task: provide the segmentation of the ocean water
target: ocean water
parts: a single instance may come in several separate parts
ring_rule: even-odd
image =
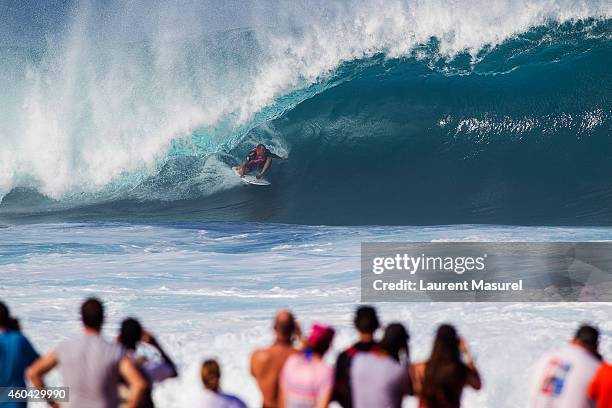
[[[223,366],[223,389],[241,395],[252,407],[260,403],[259,393],[248,371],[249,354],[272,340],[271,319],[277,309],[291,308],[306,331],[314,321],[332,324],[338,331],[329,359],[354,341],[355,334],[351,323],[353,311],[360,298],[360,242],[365,241],[547,241],[551,240],[580,241],[612,239],[612,228],[507,227],[474,225],[423,227],[331,227],[230,223],[145,225],[129,223],[61,224],[48,223],[6,227],[2,230],[0,298],[8,301],[37,348],[45,352],[80,330],[78,307],[83,298],[94,295],[104,298],[107,309],[106,336],[114,338],[121,318],[136,316],[153,332],[176,360],[181,376],[160,385],[155,391],[155,399],[161,407],[185,407],[199,388],[198,366],[204,358],[217,357]],[[467,391],[463,401],[467,407],[525,407],[530,384],[529,369],[543,353],[567,342],[580,322],[597,323],[602,331],[601,353],[612,357],[612,303],[391,303],[377,305],[383,322],[401,321],[410,329],[411,360],[418,361],[428,357],[435,327],[440,323],[452,322],[467,339],[483,375],[484,387],[480,393]],[[414,400],[407,400],[406,407],[416,407]]]
[[[271,340],[271,319],[278,308],[292,308],[306,329],[315,320],[333,324],[339,330],[330,358],[353,341],[352,313],[359,300],[359,249],[362,241],[607,241],[612,239],[612,100],[611,96],[612,12],[611,2],[591,0],[473,1],[294,1],[192,1],[162,2],[30,0],[0,4],[0,298],[8,302],[39,350],[45,351],[79,330],[77,310],[82,298],[96,294],[105,300],[108,312],[107,337],[114,337],[120,319],[131,314],[141,318],[177,360],[182,376],[158,386],[154,396],[160,407],[184,407],[199,387],[197,368],[203,357],[218,357],[223,365],[224,387],[257,406],[260,397],[247,369],[249,353]],[[612,359],[612,303],[398,303],[377,305],[385,322],[402,321],[411,331],[411,357],[416,361],[427,357],[436,325],[452,321],[467,338],[485,378],[483,392],[465,392],[466,407],[524,407],[529,387],[529,369],[541,353],[566,342],[580,322],[595,322],[603,332],[602,353]],[[290,160],[273,164],[267,176],[273,185],[263,188],[241,184],[231,169],[260,141]]]

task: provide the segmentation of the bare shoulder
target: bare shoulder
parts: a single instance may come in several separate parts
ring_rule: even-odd
[[[266,349],[259,349],[254,351],[251,356],[251,360],[252,364],[264,364],[268,361],[269,361],[271,353],[269,348],[264,348]]]

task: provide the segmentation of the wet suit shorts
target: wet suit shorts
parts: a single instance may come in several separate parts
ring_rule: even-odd
[[[261,169],[265,163],[267,158],[263,157],[261,158],[251,159],[247,158],[246,168],[247,168],[249,172],[254,170],[257,169]]]

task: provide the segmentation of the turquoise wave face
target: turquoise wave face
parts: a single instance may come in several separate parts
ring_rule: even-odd
[[[585,35],[582,27],[559,26],[537,30],[515,39],[480,57],[481,61],[467,71],[460,60],[430,69],[440,61],[406,59],[381,62],[366,68],[352,79],[303,103],[259,132],[264,140],[269,128],[290,142],[292,161],[275,172],[274,184],[280,184],[279,198],[267,205],[280,207],[275,219],[315,223],[399,223],[416,224],[449,223],[567,224],[606,223],[612,222],[612,147],[611,132],[612,107],[609,96],[610,73],[607,62],[612,49],[610,40]],[[609,22],[596,27],[603,33],[610,30]]]
[[[461,53],[450,58],[440,51],[441,42],[434,38],[400,58],[393,59],[380,55],[345,63],[326,79],[281,97],[238,127],[231,121],[197,129],[190,138],[174,141],[167,156],[161,161],[154,175],[125,176],[92,197],[53,202],[30,190],[17,189],[3,199],[3,215],[38,216],[66,218],[189,219],[245,220],[313,224],[425,224],[470,223],[607,225],[612,222],[611,103],[609,98],[611,39],[611,20],[591,20],[537,27],[493,47],[485,47],[477,53]],[[263,142],[291,158],[288,162],[274,164],[268,176],[274,185],[265,190],[240,186],[230,170],[253,144]],[[239,34],[242,42],[254,35],[247,32]]]

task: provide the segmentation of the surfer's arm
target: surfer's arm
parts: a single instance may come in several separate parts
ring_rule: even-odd
[[[259,179],[259,178],[263,177],[264,174],[270,166],[272,159],[271,157],[268,157],[265,162],[262,169],[261,170],[257,175],[256,177]]]

